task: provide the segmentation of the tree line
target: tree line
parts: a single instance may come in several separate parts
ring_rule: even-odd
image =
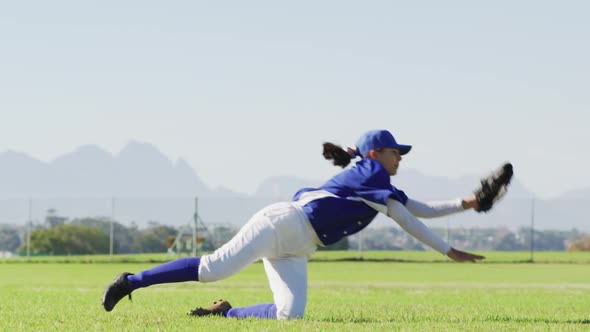
[[[549,250],[556,251],[590,251],[590,236],[575,229],[568,231],[547,230],[543,231],[523,227],[514,231],[504,228],[455,228],[451,229],[433,228],[433,230],[455,247],[476,250],[508,251],[529,250],[532,246],[535,251]],[[77,255],[108,254],[110,249],[110,235],[111,218],[103,217],[67,219],[49,212],[43,224],[34,225],[30,240],[30,253],[34,255]],[[113,221],[113,252],[117,254],[148,253],[163,253],[170,249],[173,244],[181,229],[149,221],[147,227],[141,228],[134,223],[126,226],[119,222]],[[361,235],[363,250],[428,250],[424,245],[399,228],[394,227],[366,228],[361,234],[346,238],[331,246],[318,248],[321,250],[345,250],[358,248]],[[213,251],[232,238],[238,231],[240,227],[228,225],[218,225],[207,228],[205,233],[201,230],[200,251]],[[0,252],[15,252],[26,255],[25,231],[24,226],[0,225]],[[188,234],[180,237],[187,242],[192,237]]]
[[[521,227],[515,230],[511,230],[507,228],[432,228],[432,230],[448,242],[451,246],[459,248],[468,248],[472,250],[495,251],[519,251],[532,249],[536,251],[577,251],[590,250],[590,236],[575,229],[566,231],[554,230],[532,230],[528,227]],[[365,250],[427,250],[426,246],[399,228],[393,227],[384,227],[382,228],[369,228],[364,231],[362,245]],[[350,239],[350,247],[358,248],[359,236],[355,236]]]

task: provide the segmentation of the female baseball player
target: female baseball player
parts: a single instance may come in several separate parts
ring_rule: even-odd
[[[215,315],[240,318],[253,317],[272,319],[289,319],[303,317],[307,300],[307,258],[320,246],[330,245],[365,228],[380,212],[390,217],[412,236],[441,253],[458,262],[480,260],[484,257],[454,249],[415,217],[429,218],[442,216],[470,209],[477,209],[478,202],[475,196],[447,201],[423,203],[407,197],[404,192],[391,185],[390,176],[396,175],[402,156],[410,152],[411,146],[398,144],[390,132],[383,130],[374,130],[364,134],[358,141],[355,149],[345,150],[331,143],[324,143],[324,157],[338,166],[346,167],[354,157],[362,157],[354,166],[343,171],[318,188],[305,188],[296,193],[292,202],[276,203],[261,210],[252,217],[231,240],[213,253],[199,257],[182,258],[162,264],[136,274],[126,272],[117,276],[104,292],[102,302],[106,311],[111,311],[121,299],[137,289],[156,284],[190,281],[211,282],[230,277],[257,260],[262,259],[275,302],[237,308],[233,308],[226,300],[216,301],[211,307],[194,309],[190,314],[198,316]]]

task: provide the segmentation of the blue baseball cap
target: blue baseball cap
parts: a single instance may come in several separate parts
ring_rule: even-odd
[[[362,156],[366,156],[371,150],[386,148],[392,148],[399,149],[401,155],[405,155],[411,150],[412,146],[406,145],[398,144],[393,136],[389,131],[385,130],[373,130],[367,132],[360,137],[356,144],[358,151]]]

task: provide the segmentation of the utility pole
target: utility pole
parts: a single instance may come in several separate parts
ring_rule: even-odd
[[[30,197],[29,202],[29,207],[28,224],[27,231],[26,246],[27,258],[30,258],[31,237],[32,227],[32,200]]]
[[[358,234],[358,257],[356,257],[360,260],[364,259],[363,258],[363,233],[365,233],[361,230]]]
[[[535,199],[533,196],[531,204],[531,217],[530,238],[530,261],[534,263],[534,237],[535,207]]]
[[[111,211],[110,234],[109,253],[109,260],[112,261],[113,252],[114,246],[114,229],[115,209],[115,199],[113,196],[112,200]]]
[[[196,257],[198,252],[197,248],[198,242],[197,243],[198,237],[198,197],[195,197],[194,218],[193,236],[193,240],[192,257]]]

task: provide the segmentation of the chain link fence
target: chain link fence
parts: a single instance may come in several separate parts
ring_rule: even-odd
[[[258,197],[246,198],[242,196],[221,195],[212,197],[129,197],[0,199],[0,252],[2,256],[18,253],[22,255],[43,254],[52,254],[52,252],[42,252],[46,247],[34,249],[29,235],[69,225],[82,225],[100,229],[108,239],[108,250],[100,245],[100,253],[124,253],[180,251],[212,250],[224,243],[258,210],[271,203],[289,199],[276,197]],[[509,199],[502,202],[490,213],[480,214],[471,211],[435,219],[422,219],[426,224],[452,245],[462,248],[489,250],[567,250],[567,242],[590,230],[590,225],[585,216],[586,201],[580,200],[547,201],[528,199]],[[427,249],[402,231],[387,217],[380,215],[371,225],[357,235],[349,237],[347,248],[357,250],[422,250]],[[194,228],[196,217],[198,221],[198,228]],[[82,252],[70,252],[70,254],[82,254]],[[106,238],[100,237],[101,244]]]

